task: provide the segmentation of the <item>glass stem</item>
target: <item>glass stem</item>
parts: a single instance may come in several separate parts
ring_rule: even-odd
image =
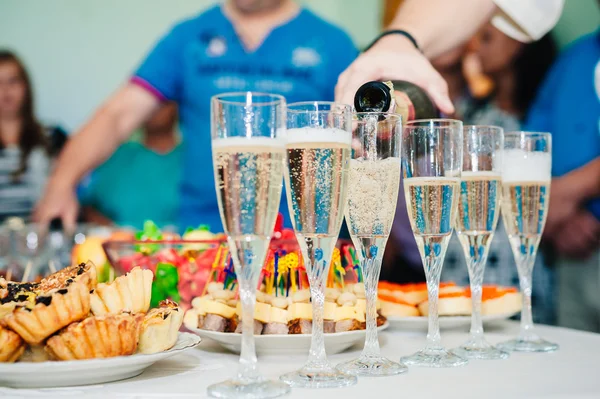
[[[519,277],[522,294],[522,308],[519,338],[521,340],[531,340],[535,338],[534,329],[534,325],[532,317],[532,305],[531,301],[532,289],[532,275],[534,259],[524,259],[523,262],[533,263],[530,265],[525,265],[525,267],[519,268]]]
[[[319,367],[327,363],[324,341],[324,334],[323,330],[324,314],[325,285],[321,278],[319,281],[311,281],[310,286],[313,316],[312,325],[312,331],[311,344],[308,362],[314,367]]]
[[[379,276],[381,268],[381,257],[374,257],[372,258],[364,258],[361,263],[364,278],[366,305],[366,338],[362,356],[371,357],[380,357],[380,352],[377,330],[377,285],[379,280]]]
[[[329,366],[327,361],[324,340],[323,324],[324,318],[325,288],[330,265],[330,261],[335,243],[335,240],[330,237],[314,240],[307,240],[306,255],[305,257],[310,265],[307,270],[310,287],[312,308],[313,315],[311,345],[307,367],[312,368],[324,368]]]
[[[428,320],[427,349],[441,349],[441,339],[439,325],[438,309],[439,289],[441,272],[441,268],[443,263],[443,256],[436,256],[438,257],[426,258],[424,260],[426,275],[429,307]]]
[[[261,379],[258,369],[254,338],[254,313],[256,298],[256,289],[260,272],[264,261],[268,245],[270,240],[258,239],[249,239],[245,237],[238,238],[228,237],[229,246],[231,251],[231,255],[239,285],[239,293],[242,310],[242,343],[237,376],[237,381],[243,384],[255,383]]]
[[[479,259],[470,259],[468,262],[468,268],[472,302],[472,313],[470,333],[472,338],[477,339],[483,339],[483,326],[481,313],[482,301],[482,289],[486,260],[487,256],[484,256]]]
[[[242,341],[241,352],[239,361],[238,378],[239,382],[247,383],[256,380],[259,376],[257,365],[257,358],[255,349],[254,334],[254,311],[256,296],[255,290],[250,287],[243,287],[240,281],[240,298],[242,306]]]

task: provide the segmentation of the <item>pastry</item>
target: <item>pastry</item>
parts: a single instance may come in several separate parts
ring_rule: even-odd
[[[507,287],[485,286],[484,285],[482,295],[482,315],[501,314],[509,314],[521,311],[522,307],[522,294],[514,287]]]
[[[0,363],[4,363],[6,362],[11,363],[16,361],[21,356],[25,349],[25,344],[21,338],[18,334],[0,325]]]
[[[453,316],[470,315],[472,311],[472,304],[470,296],[465,290],[462,292],[454,292],[442,294],[439,295],[438,304],[438,316]],[[429,306],[428,301],[424,301],[418,305],[419,310],[423,316],[428,316]]]
[[[9,282],[3,279],[0,282],[0,320],[12,312],[18,307],[26,307],[30,309],[36,304],[36,298],[40,296],[47,296],[58,290],[67,288],[71,284],[75,282],[83,282],[89,291],[96,286],[97,279],[96,274],[96,267],[89,262],[65,268],[43,279],[38,283],[19,283]]]
[[[420,315],[418,308],[416,306],[396,297],[388,295],[378,295],[381,302],[381,312],[383,316],[388,317],[415,317]]]
[[[63,288],[74,282],[82,282],[87,286],[88,290],[93,290],[97,284],[96,266],[91,262],[87,262],[65,268],[41,280],[37,285],[36,292],[45,293],[55,289]]]
[[[115,279],[112,283],[103,283],[98,285],[91,295],[91,308],[92,312],[95,316],[99,316],[109,314],[119,314],[125,311],[135,313],[144,313],[148,311],[150,304],[153,275],[152,271],[135,267],[128,273]]]
[[[64,327],[87,316],[90,310],[89,275],[87,277],[71,282],[64,288],[58,288],[39,295],[29,295],[30,299],[17,305],[13,312],[5,316],[3,320],[10,328],[21,336],[28,344],[33,345],[39,344],[52,334]]]
[[[38,363],[47,361],[51,360],[50,356],[45,349],[44,345],[31,345],[26,348],[24,352],[21,356],[18,361],[21,362],[34,363]]]
[[[138,352],[145,354],[155,353],[167,350],[174,346],[178,337],[178,333],[183,321],[183,310],[174,302],[170,300],[165,300],[160,303],[158,308],[151,309],[145,316],[142,324],[138,347]]]
[[[80,322],[72,324],[58,334],[47,340],[46,349],[52,358],[60,360],[77,360],[97,358],[106,358],[133,354],[137,349],[141,326],[145,315],[124,313],[118,315],[92,316]]]

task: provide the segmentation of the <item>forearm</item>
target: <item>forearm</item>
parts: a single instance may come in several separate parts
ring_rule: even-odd
[[[75,187],[84,175],[93,169],[110,156],[123,141],[148,118],[158,105],[158,101],[142,89],[130,84],[122,89],[102,107],[88,123],[70,140],[62,151],[51,179],[50,184],[59,185],[65,187]]]
[[[403,29],[409,32],[414,36],[425,55],[431,59],[455,47],[471,38],[481,26],[491,18],[496,10],[493,0],[405,0],[399,11],[389,27],[391,29]]]
[[[575,185],[573,188],[582,199],[591,199],[600,197],[600,157],[594,158],[594,160],[575,170],[569,174]]]
[[[102,108],[86,126],[69,141],[61,153],[50,181],[50,184],[59,184],[64,186],[75,187],[84,175],[93,169],[111,155],[122,141],[123,136],[119,134],[115,131],[116,125],[114,117],[110,115],[108,110]]]

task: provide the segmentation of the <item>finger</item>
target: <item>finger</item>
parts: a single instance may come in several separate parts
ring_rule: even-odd
[[[349,74],[351,73],[352,64],[349,68],[348,68],[339,76],[335,89],[335,101],[340,103],[343,101],[342,99],[344,95],[345,89],[345,87],[347,83]]]
[[[447,83],[432,67],[429,73],[431,75],[425,79],[429,82],[424,88],[441,112],[449,115],[454,113],[455,109],[450,98]]]
[[[356,92],[363,84],[370,81],[379,80],[383,79],[379,66],[377,66],[376,62],[373,58],[365,59],[363,54],[348,71],[347,75],[343,77],[341,89],[339,98],[339,102],[346,104],[353,105]]]
[[[31,217],[33,221],[41,226],[46,226],[49,224],[50,220],[47,213],[46,208],[43,203],[39,203],[34,209],[34,210]]]
[[[78,208],[77,203],[73,205],[69,206],[69,208],[64,211],[61,218],[65,232],[68,234],[72,234],[75,232],[78,213]]]

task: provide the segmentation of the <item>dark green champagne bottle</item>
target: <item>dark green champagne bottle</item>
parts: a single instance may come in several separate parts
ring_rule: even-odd
[[[386,82],[372,81],[366,83],[359,88],[354,97],[354,105],[357,112],[387,112],[396,113],[402,115],[404,121],[438,118],[440,114],[437,108],[425,91],[418,86],[406,81],[396,81]]]

